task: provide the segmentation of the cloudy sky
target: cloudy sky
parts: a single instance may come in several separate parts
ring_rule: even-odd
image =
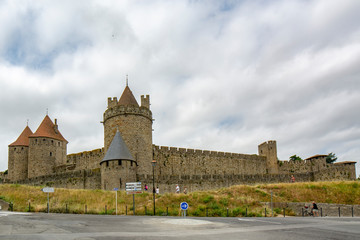
[[[186,1],[122,1],[87,0],[81,1],[26,1],[0,0],[0,170],[7,169],[8,145],[16,139],[25,127],[28,119],[30,128],[35,132],[48,110],[49,117],[58,119],[59,129],[68,141],[68,154],[103,147],[103,136],[102,115],[107,105],[107,97],[120,96],[125,86],[126,75],[129,74],[129,85],[138,101],[141,94],[150,94],[154,120],[154,144],[161,145],[254,154],[257,150],[257,145],[268,140],[277,140],[279,160],[287,160],[292,155],[296,154],[303,158],[318,154],[336,153],[340,161],[357,161],[357,176],[360,171],[360,1],[356,0],[301,0]]]

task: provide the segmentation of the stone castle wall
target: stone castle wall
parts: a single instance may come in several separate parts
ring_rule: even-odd
[[[8,172],[11,177],[10,181],[11,180],[14,181],[26,179],[28,176],[28,154],[29,148],[26,146],[9,146],[9,155],[8,153],[9,163]]]
[[[86,151],[67,155],[67,164],[63,166],[59,166],[57,172],[60,172],[68,170],[83,170],[100,168],[100,163],[104,156],[105,155],[104,148],[100,148],[90,151]],[[72,168],[70,167],[73,166]]]
[[[66,142],[61,141],[43,137],[33,137],[29,139],[29,146],[28,169],[28,177],[31,178],[44,175],[49,175],[54,173],[54,167],[65,164],[66,160]]]
[[[119,130],[123,139],[136,162],[138,163],[137,171],[145,174],[150,173],[151,169],[152,153],[152,113],[147,107],[143,106],[139,107],[135,106],[114,105],[114,100],[108,99],[109,108],[104,112],[104,147],[106,152],[117,130]],[[144,105],[146,102],[144,98]]]
[[[238,174],[266,174],[266,157],[257,155],[242,154],[222,152],[211,151],[192,149],[178,148],[162,146],[157,146],[153,145],[153,157],[157,162],[156,168],[159,176],[166,175],[195,175]]]
[[[30,185],[41,186],[45,185],[55,187],[61,188],[78,189],[101,189],[101,177],[100,170],[98,167],[97,169],[87,170],[81,170],[68,172],[58,173],[54,174],[35,177],[20,181],[17,181],[17,183]]]

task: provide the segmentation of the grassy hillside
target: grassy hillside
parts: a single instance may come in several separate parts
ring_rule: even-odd
[[[188,194],[177,194],[171,193],[161,194],[156,196],[156,215],[163,215],[167,212],[171,215],[179,215],[179,204],[184,201],[188,202],[190,207],[187,215],[196,216],[205,216],[207,211],[208,216],[226,216],[228,207],[230,216],[244,216],[247,211],[247,216],[260,216],[264,215],[264,208],[261,202],[270,202],[271,191],[273,191],[273,202],[310,202],[313,200],[320,203],[360,204],[360,181],[349,181],[345,182],[317,182],[299,183],[265,184],[250,186],[242,185],[211,191],[204,191],[192,192]],[[107,209],[106,214],[115,214],[115,191],[91,190],[55,189],[55,193],[50,193],[50,208],[51,212],[56,212],[85,213],[85,207],[88,213],[99,214],[105,214],[105,205]],[[14,202],[14,211],[29,211],[29,201],[31,206],[31,211],[40,212],[45,212],[47,208],[47,194],[42,192],[41,187],[37,187],[21,185],[9,185],[5,184],[0,186],[0,198],[8,202]],[[136,214],[145,215],[145,206],[149,215],[153,213],[153,199],[152,193],[147,192],[135,195],[135,204]],[[132,214],[132,195],[128,195],[122,191],[118,191],[118,214],[125,214],[127,206],[127,214]],[[280,213],[280,208],[274,211]]]

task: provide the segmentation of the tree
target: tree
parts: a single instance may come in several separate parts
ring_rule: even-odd
[[[326,158],[326,163],[334,163],[337,159],[336,155],[334,154],[336,153],[331,153],[333,152],[329,153],[327,157]]]
[[[290,157],[289,160],[296,161],[302,161],[304,160],[300,157],[296,155],[294,155]]]

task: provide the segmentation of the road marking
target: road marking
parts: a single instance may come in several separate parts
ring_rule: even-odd
[[[0,217],[2,217],[10,215],[27,215],[31,213],[17,212],[4,211],[0,211]]]
[[[254,222],[264,222],[266,223],[277,224],[281,225],[282,223],[267,221],[255,219],[250,219],[238,218],[239,221],[243,221]]]

